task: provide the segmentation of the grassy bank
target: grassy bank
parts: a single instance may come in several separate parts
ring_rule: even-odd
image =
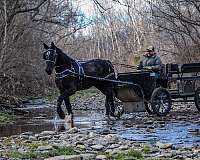
[[[14,123],[16,116],[14,114],[10,113],[5,113],[1,112],[0,115],[0,122],[1,126],[3,124],[9,124]]]
[[[26,151],[24,152],[20,152],[16,150],[10,150],[6,153],[2,154],[0,154],[1,156],[6,157],[12,159],[42,159],[56,156],[65,155],[74,155],[81,154],[81,152],[80,151],[76,152],[77,150],[77,149],[70,147],[53,147],[48,149],[50,150],[43,152],[38,152],[38,148],[40,148],[41,144],[43,147],[48,146],[48,144],[36,143],[28,143],[30,144],[23,143],[23,145],[26,149]],[[141,150],[137,150],[131,149],[127,151],[123,151],[119,153],[112,153],[114,154],[108,153],[102,153],[100,152],[96,155],[105,155],[107,160],[114,160],[112,159],[119,160],[132,159],[137,160],[135,159],[142,160],[146,160],[144,159],[153,160],[155,159],[149,158],[146,155],[151,151],[149,147],[145,147]],[[10,145],[8,139],[7,144],[8,145]],[[21,144],[19,145],[22,145],[22,143],[20,142]]]

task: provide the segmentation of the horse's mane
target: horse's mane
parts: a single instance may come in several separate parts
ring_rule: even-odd
[[[64,52],[62,51],[64,50],[59,49],[61,48],[56,47],[57,52],[61,54],[62,54],[63,58],[64,58],[72,63],[72,62],[76,61],[71,57],[69,56]]]

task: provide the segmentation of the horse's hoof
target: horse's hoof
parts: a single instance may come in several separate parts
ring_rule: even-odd
[[[73,122],[72,115],[72,114],[68,115],[66,117],[66,122],[68,123],[72,123]]]
[[[110,116],[113,117],[118,117],[118,115],[114,113],[110,113]]]
[[[65,115],[62,109],[60,108],[62,107],[57,107],[57,112],[59,116],[61,119],[65,119]]]

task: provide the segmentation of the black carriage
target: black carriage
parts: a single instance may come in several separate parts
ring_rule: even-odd
[[[190,63],[188,64],[184,64],[180,65],[176,64],[168,64],[164,65],[162,70],[161,77],[157,79],[154,72],[150,71],[139,71],[124,73],[120,73],[116,76],[118,80],[124,82],[130,82],[130,84],[122,83],[118,83],[115,88],[115,93],[116,97],[122,101],[124,105],[129,104],[129,107],[135,107],[135,102],[140,102],[144,107],[149,113],[155,113],[159,116],[165,116],[171,110],[172,102],[176,101],[179,102],[195,102],[196,107],[200,112],[200,86],[199,82],[200,78],[200,63]]]

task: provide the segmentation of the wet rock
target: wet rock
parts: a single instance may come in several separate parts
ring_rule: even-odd
[[[108,158],[104,155],[97,155],[96,158],[96,160],[106,160]]]
[[[157,142],[156,145],[157,146],[161,149],[172,149],[173,144],[169,143],[170,144],[165,143]]]
[[[124,124],[125,129],[126,128],[130,128],[133,127],[133,124]]]
[[[154,133],[156,131],[154,129],[148,128],[145,130],[150,133]]]
[[[57,156],[45,159],[46,160],[82,160],[82,156],[80,155],[68,155],[66,156]]]
[[[112,132],[108,129],[103,129],[101,133],[102,135],[106,135],[111,133]]]
[[[152,130],[156,128],[153,126],[147,126],[149,127],[147,128]]]
[[[96,155],[97,154],[80,154],[80,155],[82,158],[82,160],[91,160],[95,159]]]
[[[109,134],[105,136],[104,139],[110,143],[110,144],[113,143],[117,142],[118,141],[118,137],[114,134]]]
[[[120,150],[125,150],[129,149],[129,146],[127,145],[123,145],[118,148]]]
[[[20,138],[25,139],[29,139],[29,135],[20,135]]]
[[[59,139],[63,140],[71,138],[70,137],[70,135],[66,134],[64,134],[60,136]]]
[[[44,136],[55,135],[57,133],[54,131],[44,131],[40,133],[39,136]]]
[[[119,147],[119,144],[113,144],[109,146],[108,149],[114,149]]]
[[[25,132],[20,135],[29,135],[29,136],[33,135],[33,132]]]
[[[160,150],[156,148],[152,148],[150,152],[152,154],[159,154]]]
[[[188,130],[191,134],[196,135],[200,135],[200,129],[198,128],[194,129],[190,129]]]
[[[147,121],[143,123],[147,125],[151,125],[155,122],[151,120]]]
[[[38,140],[50,140],[52,137],[52,135],[45,135],[47,136],[42,136],[38,137]]]
[[[147,128],[147,126],[143,124],[139,124],[139,125],[134,126],[139,129],[142,128]]]
[[[70,142],[63,141],[59,143],[55,143],[55,141],[53,144],[49,144],[54,148],[58,148],[69,147],[73,147],[72,143],[71,145]]]
[[[29,136],[29,140],[32,141],[36,141],[38,139],[34,136]]]
[[[38,146],[37,151],[41,151],[52,150],[54,148],[52,146],[48,145],[46,146]]]
[[[69,134],[73,134],[78,132],[78,129],[79,128],[75,127],[70,129],[66,132]]]
[[[196,153],[194,154],[199,153],[200,153],[200,149],[198,147],[197,149],[195,148],[191,150],[194,152],[192,153]]]
[[[112,155],[121,153],[125,153],[127,151],[121,151],[117,148],[118,149],[108,149],[104,152],[111,154]]]
[[[86,147],[83,145],[79,144],[76,146],[79,150],[82,150],[80,151],[86,150]]]
[[[92,145],[94,146],[89,146],[93,149],[99,151],[103,150],[104,146],[102,145]]]

